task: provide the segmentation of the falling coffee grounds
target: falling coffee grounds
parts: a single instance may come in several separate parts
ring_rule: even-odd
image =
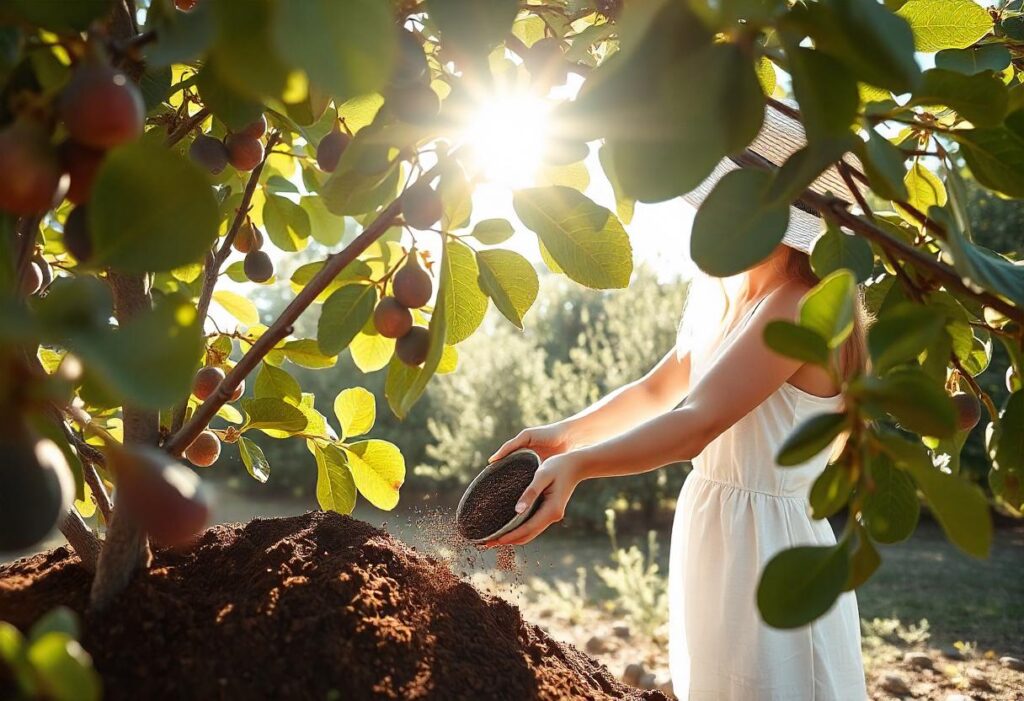
[[[538,467],[538,462],[534,456],[527,452],[509,457],[503,465],[480,480],[468,495],[459,516],[458,525],[459,532],[468,539],[475,540],[484,538],[494,533],[504,526],[516,516],[515,506],[522,494],[531,482]]]

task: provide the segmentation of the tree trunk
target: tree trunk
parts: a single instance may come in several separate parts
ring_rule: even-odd
[[[96,535],[92,532],[72,505],[59,524],[59,529],[80,559],[84,568],[90,572],[95,572],[101,549],[100,542]]]

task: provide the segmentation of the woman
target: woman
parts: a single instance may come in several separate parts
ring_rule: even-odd
[[[763,566],[780,550],[803,544],[835,544],[829,522],[811,520],[806,497],[811,485],[828,461],[827,449],[800,467],[780,469],[773,458],[783,439],[808,416],[841,408],[839,389],[825,370],[772,353],[762,341],[765,325],[776,319],[796,319],[801,299],[815,283],[806,255],[819,222],[794,208],[786,238],[768,259],[725,284],[705,279],[692,286],[677,344],[647,376],[616,391],[580,413],[558,423],[525,430],[497,450],[492,460],[524,447],[536,451],[544,461],[516,508],[521,513],[541,494],[545,499],[535,515],[519,528],[499,539],[496,544],[525,544],[562,517],[575,487],[583,480],[640,473],[681,461],[694,462],[679,498],[672,537],[670,565],[670,665],[675,690],[682,700],[864,700],[866,693],[860,651],[859,620],[854,593],[844,594],[826,615],[800,630],[771,629],[760,620],[754,596]],[[863,330],[860,321],[840,355],[841,372],[845,377],[860,371],[864,361]]]

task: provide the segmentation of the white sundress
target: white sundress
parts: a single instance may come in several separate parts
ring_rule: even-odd
[[[761,620],[756,603],[756,590],[764,565],[781,550],[798,545],[830,545],[837,542],[829,522],[810,518],[808,496],[812,483],[826,466],[830,451],[826,450],[799,467],[779,468],[773,461],[778,448],[795,426],[814,413],[839,410],[841,397],[817,397],[787,383],[706,447],[694,462],[680,494],[672,532],[669,577],[670,629],[670,664],[674,690],[681,701],[864,701],[867,697],[860,647],[859,615],[854,593],[843,594],[828,613],[802,629],[773,630]],[[700,358],[691,353],[691,387],[714,360],[714,352]],[[731,333],[718,345],[724,348]],[[745,324],[750,312],[736,326]]]

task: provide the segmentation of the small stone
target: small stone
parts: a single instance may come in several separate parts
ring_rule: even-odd
[[[593,654],[601,654],[609,651],[610,647],[608,642],[604,637],[595,635],[588,639],[585,646],[588,653]]]
[[[924,670],[929,669],[933,669],[934,665],[932,660],[927,654],[920,652],[907,652],[904,656],[903,663],[911,668]]]
[[[641,677],[637,686],[641,689],[647,690],[654,689],[657,685],[655,673],[645,673]]]
[[[632,663],[626,666],[621,678],[624,683],[634,687],[638,686],[641,678],[646,674],[646,670],[642,664]]]
[[[943,701],[974,701],[973,697],[957,693],[953,693],[946,695],[943,699]]]
[[[1017,671],[1024,672],[1024,660],[1010,656],[1004,656],[998,659],[1000,663],[1003,667]]]
[[[899,696],[908,695],[911,693],[910,689],[905,679],[901,675],[890,673],[884,675],[881,682],[881,687],[888,692]]]
[[[964,654],[958,648],[954,647],[946,647],[941,650],[942,656],[948,659],[961,661],[965,659]]]
[[[992,690],[992,686],[987,677],[984,673],[977,669],[971,668],[966,671],[965,675],[971,687],[982,690]]]
[[[622,639],[629,639],[631,636],[631,630],[628,624],[621,622],[617,622],[613,624],[612,629],[613,635]]]

